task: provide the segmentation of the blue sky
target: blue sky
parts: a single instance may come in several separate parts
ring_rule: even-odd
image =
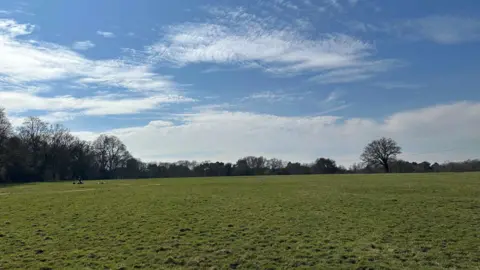
[[[171,1],[4,1],[0,5],[0,105],[4,107],[14,125],[20,125],[24,116],[35,115],[49,122],[62,123],[82,138],[90,140],[101,133],[114,134],[121,138],[133,154],[147,161],[188,159],[233,161],[245,155],[262,155],[306,162],[321,156],[333,157],[346,166],[356,161],[365,143],[380,136],[388,136],[397,140],[404,148],[403,158],[437,161],[477,158],[480,148],[480,92],[478,88],[480,61],[480,3],[476,1],[432,1],[329,0]]]

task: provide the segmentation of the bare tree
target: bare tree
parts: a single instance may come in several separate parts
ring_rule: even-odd
[[[50,135],[48,124],[37,117],[28,117],[18,129],[18,133],[19,137],[26,148],[28,153],[25,159],[29,167],[35,175],[36,181],[43,181],[50,177],[46,175],[47,165],[48,143]]]
[[[263,174],[264,172],[266,160],[265,158],[261,156],[260,157],[250,156],[246,156],[245,159],[247,166],[257,174]]]
[[[281,160],[276,158],[273,158],[265,161],[265,166],[269,169],[270,173],[276,173],[278,172],[285,167],[285,162]]]
[[[5,113],[3,108],[0,108],[0,144],[9,137],[12,133],[12,127]]]
[[[18,132],[19,136],[22,140],[32,152],[36,152],[47,143],[48,137],[50,135],[49,131],[48,124],[37,117],[29,117],[24,120],[23,125],[18,128]]]
[[[382,137],[381,139],[375,140],[370,143],[365,147],[364,151],[361,156],[362,161],[370,165],[381,165],[388,174],[389,170],[389,163],[395,159],[397,155],[402,153],[401,148],[393,139],[389,138]]]
[[[53,180],[65,178],[68,173],[71,155],[70,151],[75,140],[74,136],[71,135],[69,130],[63,126],[58,124],[50,125],[49,131],[50,135],[48,137],[49,150],[47,155],[48,159],[48,164],[51,170]]]
[[[99,175],[95,174],[96,162],[95,153],[90,143],[75,138],[70,147],[71,176],[73,180],[79,177],[85,179],[91,177],[96,177]]]
[[[11,136],[12,132],[12,128],[10,123],[4,112],[4,108],[0,108],[0,182],[2,182],[2,179],[5,180],[7,172],[6,171],[6,146],[8,138]]]
[[[126,162],[131,156],[127,150],[125,145],[118,138],[114,136],[100,135],[93,143],[93,148],[96,155],[99,168],[104,172],[109,173],[111,178],[113,173],[115,173],[116,169],[126,166]]]

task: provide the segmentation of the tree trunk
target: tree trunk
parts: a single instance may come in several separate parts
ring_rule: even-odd
[[[389,166],[388,162],[384,162],[383,165],[385,172],[385,173],[389,173],[390,171],[389,170]]]

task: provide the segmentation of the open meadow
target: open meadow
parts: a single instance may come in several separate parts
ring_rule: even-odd
[[[84,185],[74,185],[70,182],[29,184],[0,187],[0,269],[160,269],[164,268],[219,269],[480,269],[480,174],[470,173],[449,174],[333,175],[168,179],[142,180],[112,180],[100,185],[98,181],[86,181]]]

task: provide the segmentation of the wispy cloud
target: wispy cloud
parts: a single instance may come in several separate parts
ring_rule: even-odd
[[[319,106],[322,111],[317,115],[324,115],[339,111],[347,108],[351,106],[344,100],[340,98],[345,94],[341,91],[336,90],[329,93],[328,96],[319,102]]]
[[[319,12],[323,12],[327,10],[326,9],[325,5],[317,5],[312,2],[312,0],[305,0],[301,1],[298,2],[302,2],[308,9],[314,10]],[[317,3],[317,1],[314,2]]]
[[[95,44],[92,42],[88,40],[84,41],[78,41],[73,43],[72,48],[76,50],[87,50],[92,48],[95,47]]]
[[[298,10],[300,8],[297,5],[290,1],[286,0],[273,0],[274,3],[278,6],[283,7],[294,10]]]
[[[341,5],[339,0],[324,0],[324,1],[326,4],[339,10],[342,10],[343,9],[342,5]]]
[[[47,97],[34,94],[16,91],[14,92],[9,92],[0,91],[0,99],[2,102],[2,106],[6,108],[9,112],[19,113],[34,110],[57,112],[66,111],[79,113],[85,115],[109,115],[130,114],[148,110],[155,108],[159,105],[184,102],[191,102],[195,100],[186,97],[175,95],[161,95],[138,97],[110,95],[99,95],[87,97],[59,96]]]
[[[323,101],[324,104],[328,104],[338,100],[338,98],[342,95],[337,91],[333,91],[327,96],[324,101],[323,99]]]
[[[114,38],[116,35],[112,32],[98,30],[96,33],[98,33],[96,34],[104,37],[107,38]]]
[[[284,91],[262,91],[264,92],[260,92],[254,93],[246,97],[241,99],[243,101],[264,101],[270,103],[283,102],[287,102],[300,101],[304,99],[306,94],[304,93],[288,93]]]
[[[376,82],[378,83],[374,83],[373,85],[378,87],[390,90],[391,89],[416,89],[424,87],[424,85],[420,84],[416,84],[400,82]]]
[[[400,26],[402,33],[410,37],[426,39],[441,44],[456,44],[465,42],[478,41],[480,40],[480,20],[466,17],[444,16],[430,16],[425,18],[410,20]]]
[[[240,101],[253,101],[274,104],[280,103],[307,104],[306,102],[310,102],[320,110],[316,115],[323,115],[344,109],[350,106],[346,101],[342,99],[344,92],[337,90],[336,91],[332,91],[324,98],[319,100],[311,98],[312,91],[302,92],[296,92],[274,91],[266,91],[254,93],[246,97],[241,99]]]
[[[222,103],[218,104],[210,104],[200,105],[192,107],[192,110],[195,111],[205,112],[206,111],[214,111],[231,109],[231,108],[235,107],[233,104],[229,103]]]
[[[367,80],[375,76],[376,74],[389,71],[393,68],[401,66],[405,64],[396,60],[381,60],[379,61],[375,61],[362,63],[361,65],[338,69],[328,71],[318,75],[312,77],[308,80],[318,83],[323,84],[333,84],[348,83]]]
[[[243,9],[227,10],[218,9],[213,11],[215,18],[212,23],[187,23],[169,27],[166,31],[165,39],[148,48],[148,52],[152,55],[153,61],[168,61],[178,66],[199,63],[227,64],[236,66],[261,68],[267,72],[285,75],[293,75],[301,72],[324,71],[333,71],[344,68],[359,67],[363,65],[372,66],[371,59],[375,50],[371,44],[344,34],[326,34],[316,39],[312,39],[298,31],[297,27],[290,25],[278,29],[276,20],[272,18],[260,18],[247,12]]]
[[[21,92],[33,94],[45,93],[50,92],[51,88],[51,86],[47,84],[39,83],[22,83],[24,82],[17,83],[2,79],[1,75],[0,77],[0,91],[7,92]]]
[[[19,7],[12,9],[6,10],[4,9],[0,10],[0,15],[8,15],[19,14],[28,15],[32,15],[34,14],[25,10],[24,9],[20,3]]]
[[[49,123],[54,123],[63,122],[71,120],[73,120],[78,114],[70,112],[67,112],[62,111],[58,112],[48,113],[39,117],[42,120]]]
[[[375,23],[355,21],[351,21],[345,24],[352,30],[365,33],[370,32],[379,33],[383,33],[414,41],[426,40],[440,44],[448,45],[480,41],[480,20],[474,18],[453,16],[454,15],[434,15],[426,17],[393,22]]]
[[[377,32],[394,33],[395,29],[394,25],[390,24],[377,24],[358,21],[353,20],[353,21],[344,22],[345,25],[350,29],[356,32],[365,32],[363,33],[370,32]]]

